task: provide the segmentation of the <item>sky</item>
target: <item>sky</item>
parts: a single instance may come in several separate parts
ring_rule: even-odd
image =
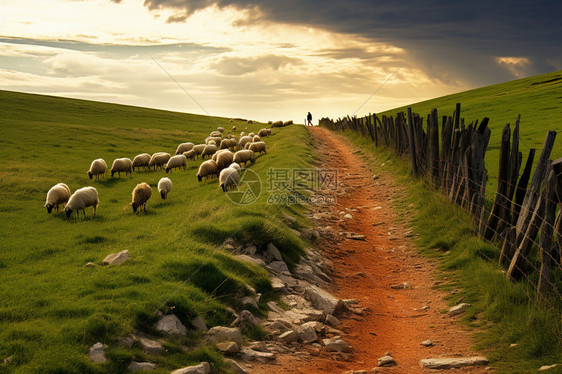
[[[506,1],[322,0],[21,0],[2,0],[0,4],[0,89],[78,98],[226,117],[240,117],[262,121],[291,120],[301,124],[309,110],[314,119],[373,113],[451,93],[562,69],[562,3],[558,1]]]

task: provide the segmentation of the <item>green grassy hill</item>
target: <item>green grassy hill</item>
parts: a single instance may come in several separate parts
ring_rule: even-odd
[[[130,350],[116,347],[116,338],[137,331],[151,332],[157,313],[172,310],[188,327],[195,316],[200,315],[209,326],[232,322],[228,307],[241,310],[240,296],[251,294],[246,283],[262,294],[262,304],[272,297],[266,272],[260,268],[236,261],[219,245],[230,236],[239,244],[254,243],[259,247],[273,241],[290,265],[297,260],[305,244],[282,223],[279,206],[267,204],[266,191],[251,205],[236,205],[219,189],[217,179],[199,184],[195,175],[201,160],[188,162],[188,171],[176,171],[168,175],[175,185],[167,200],[161,200],[156,188],[159,179],[167,174],[162,170],[134,172],[132,177],[111,178],[108,174],[100,183],[89,179],[86,173],[93,159],[102,157],[110,167],[115,158],[165,151],[173,154],[179,142],[201,143],[218,126],[256,132],[265,125],[209,117],[87,101],[0,91],[0,208],[0,360],[12,356],[11,364],[0,365],[0,372],[31,373],[90,373],[123,371],[131,359],[155,362],[162,372],[203,360],[214,362],[220,367],[220,357],[211,347],[196,348],[197,335],[168,340],[165,355],[150,357],[135,346]],[[273,129],[273,136],[266,138],[269,153],[258,157],[251,169],[261,177],[264,190],[269,167],[306,167],[312,159],[308,133],[302,125]],[[86,209],[86,218],[66,218],[64,212],[48,214],[44,206],[47,191],[58,182],[65,182],[72,191],[91,185],[98,190],[100,202],[96,217],[92,217],[92,208]],[[148,182],[154,189],[145,214],[134,214],[130,206],[132,189],[140,182]],[[93,364],[87,357],[87,348],[98,341],[108,344],[108,364]],[[102,266],[105,255],[128,249],[132,260],[115,267]],[[89,261],[100,266],[86,267]]]
[[[489,184],[493,185],[494,189],[488,189],[488,193],[495,192],[497,182],[499,163],[499,151],[503,126],[509,122],[512,126],[512,130],[519,114],[521,114],[520,129],[520,149],[525,163],[530,148],[537,148],[537,154],[535,164],[542,147],[548,130],[553,130],[560,133],[562,129],[562,71],[555,72],[475,89],[429,100],[394,109],[386,112],[378,113],[380,115],[394,115],[411,107],[414,112],[425,118],[433,108],[437,108],[440,116],[453,114],[456,103],[461,103],[461,115],[467,125],[472,122],[486,117],[490,118],[489,126],[492,131],[488,151],[486,155],[486,165],[489,177]],[[559,134],[550,158],[554,160],[562,156],[562,134]]]

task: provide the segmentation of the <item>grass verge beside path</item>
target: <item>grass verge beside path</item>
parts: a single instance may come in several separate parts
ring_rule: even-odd
[[[472,304],[461,321],[474,336],[475,349],[483,351],[491,362],[490,366],[497,368],[496,373],[514,374],[519,373],[534,373],[543,365],[560,364],[548,373],[562,373],[562,321],[560,304],[557,309],[536,303],[533,287],[523,282],[513,283],[507,280],[497,264],[500,249],[491,244],[482,241],[474,235],[470,215],[458,207],[451,205],[445,197],[437,193],[425,182],[411,177],[408,161],[397,158],[387,150],[375,147],[370,141],[353,132],[348,131],[344,133],[355,145],[359,147],[371,166],[373,173],[391,173],[406,193],[396,199],[395,205],[404,220],[410,224],[419,235],[417,244],[423,254],[439,261],[439,276],[444,282],[441,286],[445,292],[458,288],[461,292],[447,297],[452,306],[462,297],[464,302]]]
[[[267,125],[120,105],[0,91],[0,156],[3,160],[0,170],[0,373],[123,373],[131,360],[153,362],[159,367],[154,373],[168,373],[173,369],[202,361],[210,361],[217,373],[224,369],[220,355],[213,346],[199,346],[200,334],[190,332],[187,337],[167,338],[163,355],[146,354],[136,343],[129,349],[117,346],[117,338],[141,331],[159,339],[153,328],[158,312],[176,314],[189,329],[194,316],[201,316],[208,326],[231,324],[233,316],[227,307],[242,310],[241,298],[254,294],[246,285],[261,293],[260,310],[249,308],[255,314],[263,313],[265,303],[273,297],[267,272],[260,267],[235,260],[220,244],[230,236],[241,246],[256,245],[260,251],[270,242],[278,247],[290,267],[298,260],[306,244],[284,224],[280,206],[267,203],[267,171],[271,168],[301,168],[309,166],[313,156],[308,133],[303,126],[274,127],[272,136],[265,138],[268,154],[258,156],[251,168],[262,180],[262,194],[250,205],[236,205],[219,189],[217,179],[200,183],[195,176],[201,160],[189,161],[187,171],[175,171],[167,175],[163,170],[134,172],[131,177],[111,178],[108,173],[100,183],[89,179],[86,173],[93,159],[104,158],[109,168],[114,158],[164,151],[173,154],[178,144],[184,142],[202,143],[207,135],[221,125],[228,131],[236,124],[236,133],[257,131]],[[92,208],[86,208],[86,217],[67,219],[64,213],[48,214],[43,206],[48,188],[60,182],[66,183],[72,191],[91,185],[98,190],[100,203],[96,216],[92,217]],[[153,191],[144,214],[133,214],[130,204],[132,189],[140,182],[149,182]],[[95,364],[87,357],[88,347],[99,341],[108,345],[106,364]],[[105,255],[128,249],[132,259],[119,266],[101,266]],[[174,182],[167,200],[161,200],[155,186],[164,175]],[[249,335],[259,338],[261,331],[248,331]],[[10,364],[1,364],[6,357],[12,357]],[[297,216],[301,208],[295,207],[292,212]],[[99,266],[84,267],[88,261]]]

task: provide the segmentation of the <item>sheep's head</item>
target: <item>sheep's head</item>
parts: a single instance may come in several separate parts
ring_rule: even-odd
[[[139,206],[137,203],[133,202],[131,204],[132,207],[134,212],[136,213],[137,210]]]
[[[73,209],[71,209],[67,207],[66,209],[65,207],[65,212],[68,219],[70,217],[73,211],[71,210]]]
[[[227,191],[226,187],[224,183],[223,183],[218,187],[221,187],[223,191],[223,192],[227,192]]]
[[[113,177],[115,173],[115,171],[111,170],[111,177]]]
[[[47,203],[46,205],[45,203],[45,207],[47,208],[48,213],[51,213],[53,208],[53,204],[49,203]]]
[[[202,176],[198,174],[197,177],[199,182],[203,181],[202,180]]]
[[[94,178],[93,177],[93,173],[90,171],[87,172],[87,173],[90,179]]]

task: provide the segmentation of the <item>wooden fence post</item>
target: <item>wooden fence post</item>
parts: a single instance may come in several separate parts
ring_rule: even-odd
[[[537,299],[541,299],[550,287],[550,270],[553,264],[554,252],[553,247],[555,244],[553,240],[554,226],[553,228],[552,221],[554,223],[557,204],[556,203],[556,185],[557,183],[555,171],[551,168],[546,183],[544,220],[540,232],[539,243],[541,258],[541,265],[537,290]]]
[[[415,146],[414,139],[414,128],[412,112],[411,108],[408,108],[408,133],[410,153],[411,165],[411,173],[414,177],[418,175],[416,160]]]

